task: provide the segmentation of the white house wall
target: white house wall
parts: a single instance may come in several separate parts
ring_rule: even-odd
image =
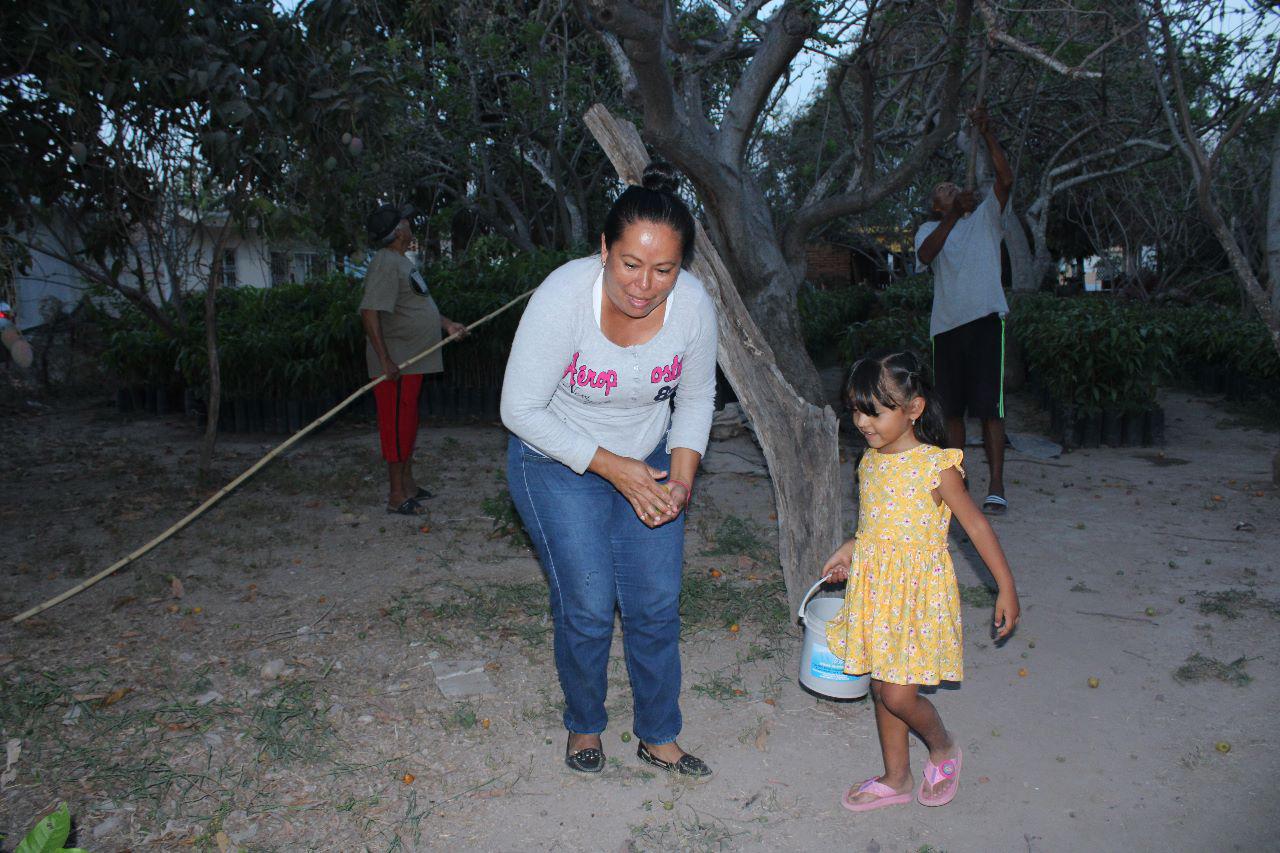
[[[19,239],[30,246],[30,264],[26,270],[15,274],[16,309],[19,327],[27,329],[46,323],[42,305],[56,306],[64,312],[71,312],[88,293],[89,286],[81,275],[67,263],[41,251],[36,246],[55,244],[43,225],[35,233],[19,235]],[[263,288],[271,286],[272,281],[270,260],[272,248],[261,235],[253,234],[230,238],[226,248],[235,254],[236,286]],[[210,233],[195,242],[199,260],[192,272],[200,281],[189,290],[198,292],[203,290],[205,278],[213,260],[214,237]],[[298,280],[302,265],[294,254],[307,253],[329,258],[330,253],[327,249],[293,241],[276,243],[276,250],[290,253],[290,276]],[[150,283],[168,289],[169,284],[167,273],[161,269],[158,280]],[[136,286],[136,280],[129,270],[121,274],[123,282]]]

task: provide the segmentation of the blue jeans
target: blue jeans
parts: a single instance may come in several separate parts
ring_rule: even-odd
[[[554,630],[554,656],[565,700],[564,725],[571,733],[598,734],[606,729],[607,668],[616,608],[621,612],[625,658],[634,699],[633,732],[648,745],[673,742],[683,727],[678,701],[681,682],[678,603],[681,585],[685,514],[654,530],[641,523],[628,501],[606,480],[590,472],[581,475],[510,436],[508,452],[508,482],[512,499],[532,540],[549,583]],[[667,471],[670,460],[663,440],[645,461],[651,466]]]

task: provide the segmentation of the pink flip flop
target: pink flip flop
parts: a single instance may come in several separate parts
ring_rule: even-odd
[[[847,809],[853,812],[864,812],[890,806],[906,804],[912,801],[913,796],[910,792],[901,794],[873,777],[861,783],[856,789],[851,789],[842,796],[842,805]],[[862,793],[870,793],[875,795],[877,799],[864,802],[853,802],[852,797]]]
[[[962,763],[962,752],[958,746],[954,758],[943,761],[940,766],[933,764],[931,760],[927,760],[923,773],[923,779],[915,797],[921,805],[932,807],[947,805],[955,796],[958,789],[959,779]],[[952,784],[940,795],[933,797],[927,796],[924,792],[927,784],[931,789],[943,780],[952,780]]]

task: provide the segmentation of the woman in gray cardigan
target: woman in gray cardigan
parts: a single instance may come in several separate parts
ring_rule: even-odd
[[[705,763],[680,749],[675,740],[681,729],[678,598],[681,587],[684,514],[709,433],[714,399],[717,324],[712,302],[697,279],[683,269],[692,255],[695,223],[676,193],[676,180],[665,164],[650,164],[640,186],[627,189],[610,208],[602,235],[600,255],[571,261],[550,274],[530,300],[516,334],[505,373],[501,416],[510,433],[507,470],[510,492],[548,578],[554,627],[555,660],[565,700],[566,764],[578,772],[600,772],[605,762],[600,736],[606,727],[607,668],[616,608],[621,613],[626,663],[634,697],[633,729],[639,739],[638,758],[680,775],[703,778],[711,772]]]

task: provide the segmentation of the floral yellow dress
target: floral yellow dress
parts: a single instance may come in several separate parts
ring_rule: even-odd
[[[860,495],[858,524],[844,607],[826,628],[830,652],[843,660],[846,674],[870,673],[873,678],[891,683],[930,685],[963,679],[960,598],[946,539],[952,513],[946,503],[936,504],[930,492],[939,485],[942,470],[952,467],[962,470],[963,451],[924,445],[889,455],[868,448],[858,468]]]

